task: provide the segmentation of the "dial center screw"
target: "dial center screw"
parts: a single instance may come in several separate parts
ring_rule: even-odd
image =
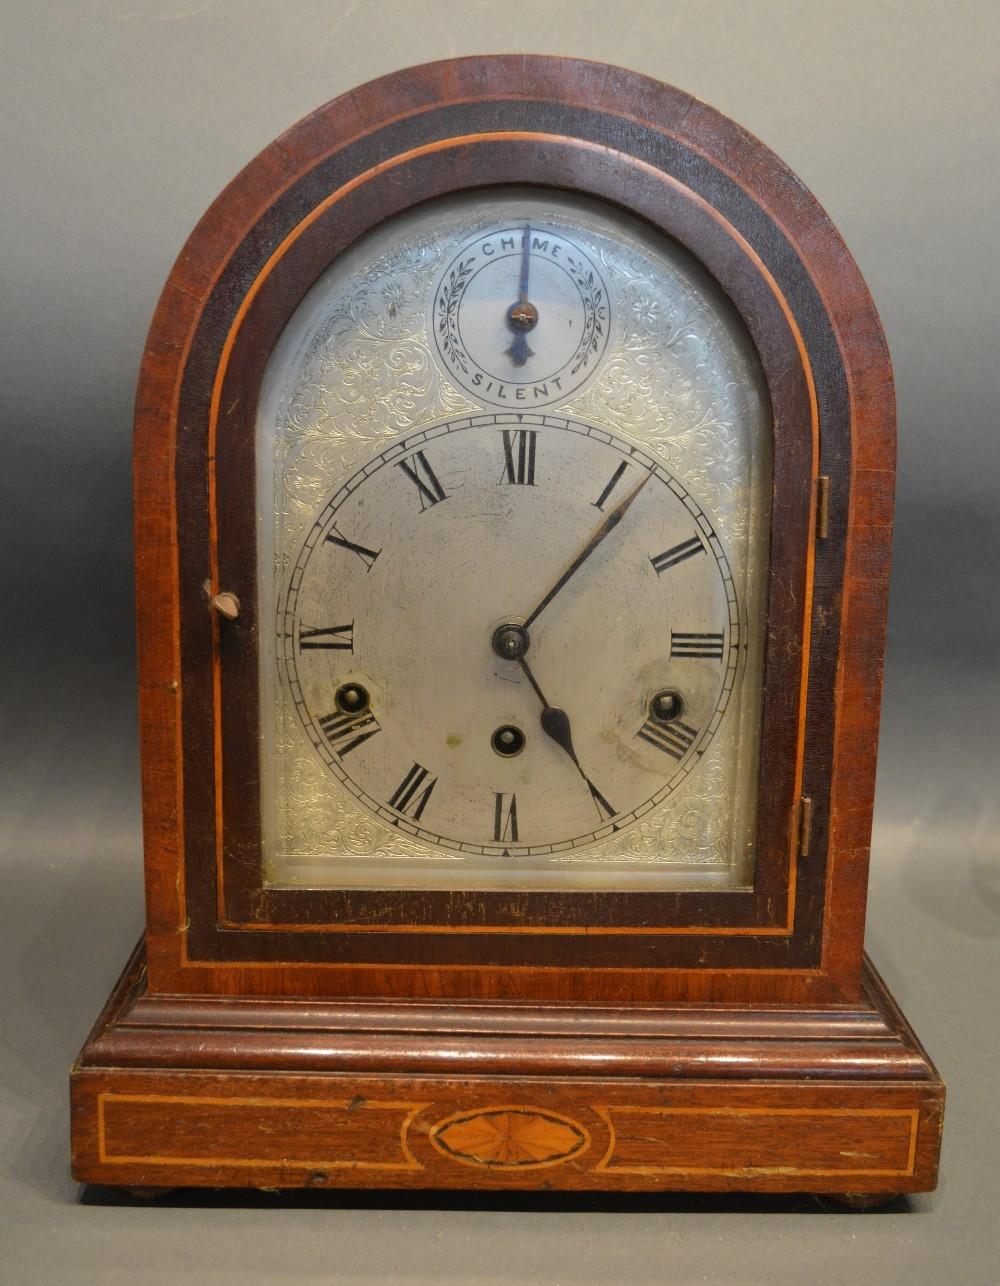
[[[495,630],[492,637],[491,644],[493,651],[501,658],[508,661],[518,661],[526,655],[530,645],[530,640],[527,630],[523,627],[514,623],[506,623]]]
[[[527,300],[514,303],[508,311],[508,322],[512,330],[523,332],[531,331],[538,324],[538,309]]]

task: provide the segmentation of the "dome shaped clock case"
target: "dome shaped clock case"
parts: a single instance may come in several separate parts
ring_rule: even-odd
[[[553,58],[484,56],[394,73],[332,102],[272,143],[219,197],[190,238],[165,286],[143,359],[135,438],[138,615],[147,932],[72,1072],[74,1171],[83,1180],[156,1190],[177,1185],[807,1190],[879,1198],[934,1186],[944,1087],[862,951],[893,493],[893,384],[882,332],[862,278],[827,217],[792,174],[756,140],[687,94],[616,68]]]

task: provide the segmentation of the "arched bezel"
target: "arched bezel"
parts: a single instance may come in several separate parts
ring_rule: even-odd
[[[435,64],[378,81],[321,109],[264,151],[215,203],[187,244],[165,288],[146,349],[136,424],[137,550],[150,987],[154,990],[334,995],[398,994],[415,968],[427,995],[654,1000],[849,999],[858,993],[885,606],[893,442],[891,375],[878,321],[859,273],[824,212],[779,161],[734,124],[680,92],[617,69],[560,59],[499,57]],[[515,183],[561,187],[624,206],[684,245],[711,273],[739,311],[757,348],[772,402],[775,468],[757,868],[753,890],[745,892],[452,894],[272,889],[261,883],[257,796],[253,429],[261,373],[286,321],[320,273],[373,225],[420,202],[473,187]],[[235,592],[242,609],[231,630],[206,609],[205,588]],[[802,797],[811,799],[809,843],[799,837]],[[819,477],[830,504],[816,539]]]

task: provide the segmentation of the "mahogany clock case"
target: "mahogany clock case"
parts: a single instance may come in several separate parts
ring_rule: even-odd
[[[934,1184],[944,1087],[862,953],[890,539],[894,455],[892,379],[884,339],[864,282],[829,219],[789,171],[755,139],[687,94],[612,67],[548,58],[488,57],[428,65],[376,81],[320,109],[265,150],[224,192],[194,232],[170,276],[150,331],[137,403],[135,457],[140,702],[147,893],[146,940],[73,1069],[74,1157],[79,1178],[134,1185],[355,1183],[416,1186],[708,1187],[883,1192],[926,1189]],[[685,245],[715,277],[742,317],[760,356],[772,405],[775,463],[757,873],[747,893],[410,894],[274,889],[262,882],[257,807],[253,531],[253,424],[263,366],[294,308],[334,257],[387,217],[444,193],[509,183],[548,184],[620,204]],[[235,630],[207,608],[205,586],[236,592],[243,609]]]
[[[467,997],[851,1001],[858,995],[885,603],[892,473],[892,385],[884,341],[862,280],[829,223],[769,154],[683,95],[587,64],[487,59],[443,64],[379,82],[322,109],[262,154],[216,203],[181,254],[154,320],[140,384],[136,428],[138,615],[150,978],[154,991],[302,995],[428,994]],[[382,219],[449,192],[513,182],[552,184],[627,206],[695,252],[739,310],[759,353],[772,405],[775,462],[757,862],[753,889],[720,894],[340,892],[267,887],[260,874],[252,429],[263,365],[295,307],[329,262]],[[240,620],[226,624],[206,608],[205,582],[238,595]],[[785,226],[798,218],[809,252],[790,245]]]

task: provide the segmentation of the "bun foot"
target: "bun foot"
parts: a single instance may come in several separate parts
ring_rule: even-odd
[[[897,1200],[901,1194],[897,1193],[824,1193],[816,1195],[821,1202],[827,1202],[856,1211],[865,1211],[875,1209],[889,1204]]]

